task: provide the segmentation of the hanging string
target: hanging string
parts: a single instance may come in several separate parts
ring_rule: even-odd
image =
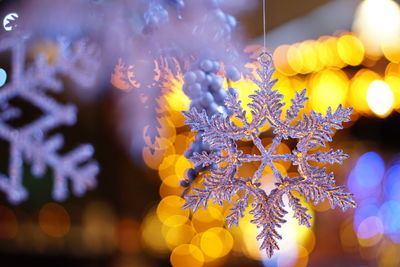
[[[264,48],[266,51],[266,0],[263,0],[263,32],[264,30],[263,35]]]

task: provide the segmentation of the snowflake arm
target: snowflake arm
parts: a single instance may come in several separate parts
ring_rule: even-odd
[[[307,99],[305,90],[296,93],[291,105],[286,113],[285,121],[281,118],[282,112],[282,95],[272,88],[276,81],[270,81],[273,73],[271,60],[263,53],[259,61],[262,67],[258,73],[261,80],[255,81],[260,88],[250,97],[253,101],[248,105],[251,109],[252,121],[247,123],[246,116],[236,95],[228,96],[226,104],[234,113],[230,116],[219,115],[208,118],[205,111],[190,110],[184,113],[187,119],[187,124],[191,126],[193,131],[199,131],[204,139],[211,147],[212,151],[194,155],[191,160],[197,165],[214,167],[208,169],[202,184],[203,188],[192,188],[192,193],[185,192],[186,203],[183,208],[191,208],[195,211],[201,206],[206,209],[208,201],[212,200],[222,206],[225,201],[234,205],[226,219],[228,227],[238,224],[240,218],[244,216],[245,211],[248,207],[254,218],[250,221],[261,229],[257,238],[261,243],[260,249],[264,249],[269,257],[273,255],[274,250],[279,249],[277,241],[283,237],[276,230],[285,223],[284,217],[287,212],[283,200],[284,195],[288,198],[288,205],[294,212],[294,216],[300,224],[311,227],[311,217],[294,192],[298,192],[308,201],[312,201],[316,204],[327,198],[333,208],[337,206],[344,210],[355,205],[352,194],[344,192],[344,186],[336,186],[333,173],[326,174],[326,169],[313,166],[309,162],[334,164],[341,163],[348,156],[341,150],[330,150],[326,152],[320,152],[310,153],[310,149],[325,145],[332,140],[333,129],[342,129],[342,123],[349,120],[351,108],[343,108],[339,106],[333,114],[330,107],[325,116],[312,110],[310,115],[304,114],[302,119],[297,120],[299,113]],[[276,134],[270,146],[266,148],[257,134],[264,123],[269,123]],[[282,174],[273,163],[279,160],[290,162],[297,167],[298,177],[290,178]],[[276,187],[267,194],[260,183],[264,171],[268,166],[274,175]],[[245,137],[252,142],[261,154],[246,155],[240,150],[235,142]],[[251,177],[238,177],[238,168],[245,162],[260,162],[259,167]],[[275,154],[278,147],[282,141],[289,138],[297,140],[297,144],[290,154]],[[243,126],[239,127],[232,122],[235,118],[243,121]]]
[[[22,185],[23,164],[24,160],[32,165],[32,175],[39,177],[44,175],[47,166],[51,168],[54,174],[53,197],[57,200],[63,200],[67,197],[68,179],[72,181],[72,191],[79,196],[83,195],[87,190],[96,187],[96,177],[99,170],[98,164],[91,159],[95,149],[90,145],[82,145],[67,153],[62,155],[57,152],[63,145],[63,139],[61,135],[47,136],[48,132],[62,125],[73,125],[76,121],[76,107],[69,104],[60,104],[48,95],[47,92],[60,92],[64,87],[58,75],[73,75],[72,79],[84,86],[88,86],[96,73],[94,47],[86,48],[86,43],[81,42],[73,49],[61,44],[59,56],[52,64],[48,63],[46,56],[38,55],[30,65],[25,66],[25,38],[17,32],[0,41],[0,51],[10,49],[12,53],[12,78],[9,83],[0,90],[0,100],[2,108],[0,123],[0,138],[10,143],[10,162],[8,175],[0,174],[0,189],[6,193],[10,202],[17,203],[27,198],[27,192]],[[17,128],[10,125],[9,121],[22,115],[22,111],[9,105],[9,101],[15,98],[20,98],[41,110],[41,116],[33,121]],[[79,76],[76,71],[80,72]]]

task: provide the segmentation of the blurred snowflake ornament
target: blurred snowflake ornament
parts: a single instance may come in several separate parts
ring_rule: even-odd
[[[15,203],[22,202],[27,196],[27,192],[22,183],[24,160],[31,165],[33,175],[39,177],[45,175],[47,165],[52,169],[54,175],[53,198],[60,201],[65,199],[68,194],[68,178],[72,183],[72,191],[79,196],[83,195],[87,190],[96,187],[96,176],[99,170],[98,164],[90,158],[94,152],[92,145],[83,145],[67,153],[62,155],[57,152],[63,145],[63,136],[59,134],[48,137],[47,133],[60,126],[67,125],[73,125],[76,121],[76,107],[69,104],[64,105],[54,100],[48,93],[60,93],[63,89],[63,82],[59,79],[59,75],[68,76],[80,85],[86,86],[93,82],[96,69],[96,49],[84,41],[80,41],[71,47],[65,39],[60,39],[58,55],[55,61],[50,64],[47,57],[43,55],[36,56],[31,64],[26,65],[26,43],[28,39],[22,32],[14,32],[0,39],[0,52],[11,51],[11,69],[10,80],[0,90],[0,138],[9,143],[9,158],[8,175],[0,173],[0,190],[5,192],[10,202]],[[28,103],[39,109],[41,113],[40,117],[19,127],[13,126],[12,120],[22,118],[22,110],[12,105],[13,99],[18,99]]]
[[[193,187],[191,193],[185,192],[186,203],[183,208],[191,208],[194,212],[202,205],[205,209],[210,199],[222,206],[225,200],[234,205],[226,219],[229,227],[238,224],[247,207],[251,204],[250,213],[255,217],[251,222],[261,229],[256,239],[261,241],[261,249],[265,249],[268,256],[272,256],[275,249],[279,249],[277,240],[283,238],[276,230],[285,222],[284,217],[286,213],[283,197],[287,197],[288,202],[300,224],[310,227],[311,216],[307,213],[307,208],[303,207],[294,193],[296,191],[305,197],[307,201],[313,200],[315,204],[327,198],[330,203],[331,207],[339,206],[344,210],[355,205],[351,194],[344,192],[344,186],[335,186],[334,173],[327,173],[325,168],[314,167],[310,162],[339,164],[348,157],[342,150],[311,153],[311,150],[332,141],[333,129],[342,129],[342,123],[350,120],[351,108],[343,108],[339,106],[334,113],[329,107],[325,116],[314,111],[299,118],[299,113],[308,99],[305,95],[305,90],[297,93],[285,115],[282,117],[283,97],[277,90],[272,89],[277,80],[270,80],[274,72],[271,55],[262,52],[258,60],[261,65],[261,69],[257,70],[260,80],[253,80],[259,87],[251,97],[250,106],[252,118],[249,122],[235,91],[230,91],[225,101],[226,106],[233,114],[216,113],[210,118],[205,110],[199,111],[195,107],[183,113],[193,131],[202,132],[202,138],[209,146],[211,152],[194,153],[191,158],[195,165],[205,167],[210,166],[204,176],[204,180],[201,188]],[[297,167],[298,177],[290,177],[282,174],[275,166],[274,161],[290,161]],[[266,167],[271,169],[276,180],[275,187],[268,193],[262,188],[261,183],[263,172]],[[259,136],[260,130],[265,123],[269,123],[275,135],[269,148],[264,147]],[[239,167],[245,162],[260,162],[259,169],[250,177],[239,177],[238,172]],[[239,149],[236,142],[245,138],[253,142],[261,154],[245,154]],[[297,140],[297,145],[290,154],[275,154],[277,148],[282,141],[290,138]],[[240,120],[240,126],[233,120]]]

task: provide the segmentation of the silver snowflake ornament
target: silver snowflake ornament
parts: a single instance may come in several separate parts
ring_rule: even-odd
[[[63,145],[63,135],[57,134],[49,137],[47,132],[64,125],[73,125],[76,121],[76,106],[69,104],[61,104],[54,100],[48,93],[58,93],[62,91],[63,85],[59,75],[68,76],[81,85],[87,86],[94,81],[93,76],[96,71],[96,49],[92,46],[83,41],[77,43],[71,48],[65,40],[59,39],[59,51],[57,59],[53,63],[49,63],[47,58],[42,55],[36,56],[31,64],[26,65],[26,47],[27,37],[21,32],[17,32],[0,39],[0,52],[11,51],[11,80],[0,89],[0,138],[9,144],[9,159],[8,174],[0,174],[0,190],[4,192],[11,203],[19,203],[27,197],[27,190],[22,186],[23,168],[23,163],[26,162],[32,166],[32,175],[39,177],[44,175],[48,165],[54,173],[53,198],[60,201],[65,199],[68,195],[68,180],[72,181],[72,190],[77,195],[83,195],[87,190],[96,186],[96,176],[99,170],[98,164],[91,159],[95,149],[90,145],[82,145],[64,155],[57,152]],[[12,121],[19,118],[23,115],[21,109],[13,106],[10,102],[14,99],[19,99],[40,109],[41,116],[21,126],[13,126]]]
[[[308,99],[305,90],[297,92],[286,114],[282,117],[283,95],[272,88],[278,80],[271,80],[274,70],[272,66],[272,57],[267,53],[262,53],[259,58],[261,69],[257,70],[259,78],[253,81],[260,87],[250,96],[251,122],[247,118],[246,112],[242,107],[236,92],[230,91],[225,103],[231,115],[219,113],[209,118],[204,110],[200,111],[194,108],[183,113],[187,119],[186,124],[191,126],[192,131],[202,132],[203,141],[209,144],[211,152],[196,153],[190,158],[196,166],[208,167],[201,188],[193,187],[190,192],[184,192],[186,202],[182,208],[186,209],[190,208],[195,212],[201,205],[205,209],[210,199],[222,206],[225,201],[234,205],[226,219],[228,227],[238,224],[246,209],[250,206],[250,213],[255,217],[252,221],[260,230],[256,240],[261,240],[261,249],[265,249],[268,257],[272,256],[275,249],[279,249],[277,240],[283,238],[276,230],[285,222],[284,217],[286,213],[283,197],[287,197],[290,208],[294,210],[294,216],[300,224],[310,227],[311,216],[293,192],[298,192],[308,201],[312,200],[316,204],[327,198],[332,208],[339,206],[344,210],[355,205],[351,194],[344,191],[344,186],[335,186],[334,173],[327,173],[325,168],[313,166],[310,162],[334,164],[340,163],[348,157],[342,150],[333,150],[312,153],[311,150],[324,145],[332,140],[333,129],[342,129],[342,123],[350,120],[351,108],[344,108],[340,106],[333,112],[329,107],[325,116],[314,111],[309,114],[305,114],[300,118],[299,113]],[[288,161],[297,167],[298,177],[289,177],[282,174],[274,165],[274,161]],[[271,169],[276,180],[274,189],[267,193],[261,186],[262,173],[267,166]],[[272,143],[268,148],[264,147],[259,136],[260,130],[266,122],[273,128],[274,137]],[[238,172],[239,167],[245,162],[260,162],[258,169],[251,177],[239,177]],[[290,138],[298,141],[291,154],[276,154],[276,149],[282,141]],[[251,140],[261,154],[245,154],[238,148],[237,141],[244,139]],[[234,118],[240,121],[240,125],[234,122]]]

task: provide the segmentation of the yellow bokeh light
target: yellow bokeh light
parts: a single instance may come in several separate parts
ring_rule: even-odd
[[[168,91],[165,96],[164,96],[168,111],[170,114],[171,119],[175,126],[176,127],[180,127],[184,126],[185,118],[181,112],[189,109],[190,100],[189,99],[182,90],[183,82],[182,73],[177,76],[169,76],[168,83],[165,85],[168,86]]]
[[[246,116],[249,121],[251,121],[252,117],[251,116],[250,109],[248,105],[251,101],[252,100],[248,97],[252,94],[254,94],[255,90],[259,90],[259,87],[250,79],[245,78],[243,79],[239,79],[241,80],[235,82],[231,82],[232,87],[237,89],[238,93],[238,98],[241,102],[241,104],[243,108],[246,112]],[[269,123],[265,123],[263,127],[261,127],[260,131],[262,132],[267,131],[270,127]]]
[[[370,110],[367,101],[367,92],[368,88],[373,81],[382,78],[378,74],[370,70],[364,69],[360,69],[352,79],[350,84],[349,101],[350,106],[354,107],[357,112],[362,113],[369,114]]]
[[[303,56],[302,58],[300,43],[296,43],[292,45],[291,45],[287,53],[287,59],[290,67],[297,73],[303,73],[304,61]]]
[[[399,110],[400,108],[400,75],[387,75],[384,80],[391,88],[394,95],[394,101],[393,108],[397,110]]]
[[[182,244],[174,249],[170,257],[170,262],[173,267],[199,267],[203,266],[204,262],[204,256],[201,250],[197,246],[190,244]]]
[[[352,66],[356,66],[360,64],[363,60],[364,56],[364,47],[362,43],[359,39],[354,36],[349,34],[345,34],[339,38],[337,44],[337,48],[339,56],[343,62],[347,64]]]
[[[172,250],[176,247],[180,245],[185,243],[189,243],[196,233],[195,229],[191,226],[187,224],[183,224],[178,226],[170,227],[166,225],[163,225],[162,232],[165,239],[165,241],[168,247]]]
[[[376,216],[370,216],[363,220],[358,227],[357,231],[358,241],[361,246],[366,247],[371,247],[377,244],[383,237],[384,227],[382,222],[380,218]],[[373,226],[373,231],[377,231],[376,232],[373,236],[364,237],[362,236],[369,235],[370,230],[372,224]]]
[[[318,70],[316,69],[321,69],[321,65],[322,65],[319,60],[318,55],[315,44],[314,45],[315,41],[309,40],[306,41],[301,43],[298,48],[299,50],[300,55],[302,58],[303,66],[302,64],[302,69],[300,73],[304,74],[312,72]]]
[[[193,140],[191,139],[193,138],[189,138],[188,135],[182,134],[178,134],[180,135],[177,135],[174,143],[175,151],[176,154],[184,154]]]
[[[175,175],[175,167],[177,160],[182,156],[180,155],[174,154],[170,154],[163,158],[163,159],[158,169],[160,178],[163,180],[167,177],[173,175]]]
[[[157,209],[157,215],[161,222],[166,225],[172,227],[178,226],[184,224],[188,220],[189,214],[189,210],[183,210],[182,207],[185,202],[183,198],[176,196],[172,195],[166,197],[159,202]]]
[[[400,61],[400,36],[394,36],[392,40],[387,41],[386,43],[382,44],[381,48],[383,53],[386,58],[392,62],[397,63],[399,63]]]
[[[159,220],[154,212],[149,212],[143,220],[141,227],[141,237],[143,246],[153,252],[159,254],[163,254],[168,252],[168,248],[162,235],[162,224],[160,220]]]
[[[292,76],[298,73],[290,66],[288,59],[288,51],[290,47],[289,45],[282,45],[278,47],[274,50],[273,56],[274,66],[278,72],[279,72],[287,76]]]
[[[183,155],[182,155],[176,160],[175,167],[175,174],[177,177],[181,177],[181,179],[183,179],[187,170],[188,169],[193,167],[193,164]]]
[[[348,220],[344,222],[341,226],[340,233],[340,239],[342,246],[343,247],[345,251],[349,251],[350,252],[355,251],[358,245],[358,242],[356,234],[354,230],[352,218],[348,218]]]
[[[388,64],[385,70],[385,74],[386,76],[391,75],[400,75],[400,64],[398,63],[394,63],[392,62]]]
[[[159,191],[161,198],[164,198],[171,195],[180,195],[183,193],[184,187],[183,187],[180,185],[180,181],[184,179],[182,177],[178,177],[175,175],[170,175],[164,179],[160,187]]]
[[[398,267],[400,264],[400,257],[398,256],[400,249],[400,244],[395,244],[389,241],[384,241],[380,248],[378,267]]]
[[[326,69],[312,76],[309,88],[311,89],[310,98],[312,105],[313,109],[321,113],[325,114],[328,107],[331,107],[334,111],[339,104],[345,105],[347,95],[348,87],[348,80],[346,74],[340,70],[336,70]]]
[[[367,99],[368,105],[373,112],[378,116],[383,118],[388,116],[391,112],[393,107],[394,101],[394,96],[392,91],[389,85],[384,82],[379,80],[375,80],[369,85],[367,92]]]
[[[231,250],[233,246],[233,238],[229,231],[223,228],[219,227],[215,227],[209,229],[201,235],[200,242],[200,247],[204,254],[211,258],[219,258],[224,256],[228,254]]]
[[[394,38],[400,35],[400,9],[398,4],[392,0],[364,0],[357,9],[353,26],[353,31],[356,32],[359,37],[365,45],[366,49],[369,54],[377,56],[381,54],[381,46],[388,43],[394,43]]]
[[[341,59],[339,56],[337,49],[337,43],[338,39],[337,37],[329,36],[323,36],[319,38],[319,44],[317,47],[317,51],[319,59],[321,62],[323,64],[327,67],[335,67],[340,68],[344,66],[345,66],[345,64]]]
[[[298,220],[293,217],[293,210],[289,208],[286,208],[287,213],[284,218],[287,222],[276,230],[282,235],[283,239],[278,241],[278,243],[280,250],[275,252],[279,255],[292,252],[292,250],[301,246],[304,248],[307,253],[311,252],[315,244],[315,237],[309,234],[313,231],[304,226],[298,224]],[[246,212],[245,217],[241,219],[239,226],[240,230],[241,238],[243,242],[242,252],[248,257],[257,260],[261,260],[266,257],[265,252],[258,249],[261,243],[255,240],[260,230],[253,224],[249,222],[253,217]],[[301,201],[302,205],[308,208],[308,213],[314,217],[311,205],[307,202]],[[311,220],[311,225],[314,225],[314,219]],[[287,204],[287,199],[283,201]],[[300,195],[295,194],[297,198]]]
[[[194,228],[199,232],[201,232],[205,231],[210,228],[215,227],[222,226],[224,223],[224,217],[222,213],[222,207],[210,203],[207,208],[208,209],[200,209],[193,214],[192,221]]]
[[[169,139],[165,138],[156,138],[155,143],[155,144],[145,146],[142,151],[142,156],[145,163],[148,167],[157,170],[162,162],[166,156],[166,155],[175,154],[175,149],[172,143]]]

